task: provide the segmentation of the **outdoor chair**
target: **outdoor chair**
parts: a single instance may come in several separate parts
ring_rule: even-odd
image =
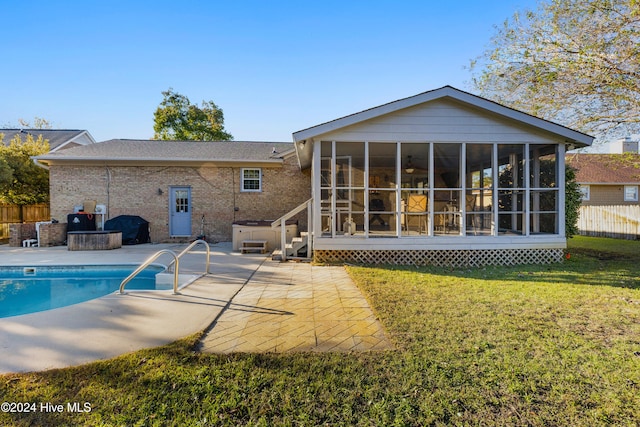
[[[418,230],[419,234],[422,234],[423,226],[424,224],[424,230],[426,234],[428,230],[427,225],[427,195],[411,194],[408,198],[406,206],[406,211],[404,217],[404,224],[405,230],[409,231],[409,223],[412,218],[417,218],[418,222]]]

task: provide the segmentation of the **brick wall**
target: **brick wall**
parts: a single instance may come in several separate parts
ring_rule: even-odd
[[[23,240],[32,239],[36,239],[36,230],[35,223],[17,223],[15,224],[10,224],[9,228],[10,230],[10,234],[9,245],[12,247],[21,247]]]
[[[153,242],[173,241],[169,235],[169,199],[171,186],[187,186],[191,187],[192,207],[192,238],[200,234],[202,218],[204,214],[204,231],[209,241],[230,241],[232,237],[232,223],[237,220],[271,220],[276,219],[309,198],[311,193],[310,171],[300,172],[295,156],[290,156],[282,166],[262,168],[262,193],[240,192],[240,179],[241,167],[227,167],[107,166],[82,166],[52,165],[50,169],[51,217],[65,223],[67,214],[72,213],[74,206],[83,204],[84,200],[92,200],[107,206],[107,219],[123,214],[140,216],[150,222],[151,238]],[[306,229],[306,212],[299,218],[301,228]]]
[[[64,244],[66,240],[67,224],[65,223],[47,223],[45,224],[41,224],[39,228],[40,232],[40,246],[43,247],[59,246]]]
[[[43,247],[58,246],[63,245],[66,240],[66,235],[67,223],[45,223],[40,225],[40,245]],[[15,247],[22,247],[22,241],[28,239],[37,239],[36,224],[34,223],[24,223],[22,224],[10,224],[10,246]]]

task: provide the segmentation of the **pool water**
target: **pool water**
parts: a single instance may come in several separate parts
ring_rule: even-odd
[[[121,281],[136,269],[137,265],[119,265],[117,266],[90,266],[0,267],[0,318],[48,310],[66,306],[86,301],[118,291]],[[126,285],[126,289],[149,290],[156,289],[156,274],[164,270],[164,266],[152,265],[144,270],[130,282]]]

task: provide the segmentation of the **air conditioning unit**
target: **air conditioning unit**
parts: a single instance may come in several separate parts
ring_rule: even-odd
[[[95,213],[98,214],[106,214],[106,205],[102,204],[97,204],[95,208]]]

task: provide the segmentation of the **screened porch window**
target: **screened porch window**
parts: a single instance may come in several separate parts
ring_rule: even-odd
[[[495,190],[494,187],[494,173],[493,144],[466,144],[465,163],[465,180],[466,180],[464,201],[465,205],[465,231],[466,235],[492,235],[494,231],[493,211]]]
[[[320,212],[323,237],[373,238],[392,237],[488,236],[511,235],[559,234],[560,197],[558,178],[558,145],[525,143],[514,144],[482,143],[385,142],[368,141],[357,142],[323,141],[320,147]]]

